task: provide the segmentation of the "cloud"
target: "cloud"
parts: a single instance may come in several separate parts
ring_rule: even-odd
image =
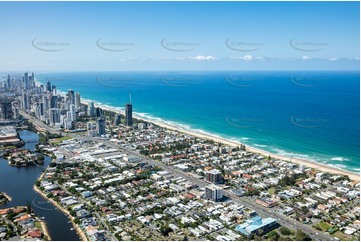
[[[302,56],[302,60],[310,60],[311,58],[312,57],[306,56]]]
[[[249,61],[253,59],[254,58],[250,55],[245,55],[243,58],[244,60]]]
[[[241,60],[250,61],[254,59],[251,55],[247,55],[243,56],[233,57],[229,58],[232,60]],[[258,58],[255,58],[259,60],[263,58],[261,57],[257,57]]]
[[[329,57],[329,61],[335,61],[339,60],[335,57],[331,57],[330,59]]]
[[[199,55],[198,56],[192,57],[188,57],[188,59],[193,60],[201,61],[212,60],[216,60],[217,58],[213,56],[209,56]]]

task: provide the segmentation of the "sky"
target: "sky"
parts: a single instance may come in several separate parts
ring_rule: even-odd
[[[142,71],[225,70],[359,70],[360,44],[360,2],[201,2],[0,2],[1,15],[0,22],[0,72],[29,70],[34,71]]]

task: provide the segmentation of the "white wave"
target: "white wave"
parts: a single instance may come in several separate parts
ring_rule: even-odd
[[[264,148],[268,146],[267,145],[257,144],[253,144],[253,146]]]
[[[343,169],[347,168],[347,166],[342,164],[328,164],[328,165],[336,168]]]
[[[330,159],[333,161],[348,161],[349,159],[342,157],[334,157]]]
[[[291,152],[286,151],[279,148],[272,148],[271,150],[275,151],[276,154],[279,155],[287,157],[303,159],[306,159],[313,162],[320,162],[320,160],[316,160],[318,159],[316,157],[304,154],[297,153]]]

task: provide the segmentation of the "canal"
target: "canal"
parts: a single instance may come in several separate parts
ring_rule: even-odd
[[[20,167],[20,168],[9,166],[8,161],[0,157],[0,191],[7,193],[13,199],[5,205],[0,207],[0,208],[4,208],[16,206],[25,206],[30,203],[35,212],[36,215],[40,217],[44,217],[44,221],[46,222],[49,234],[52,240],[61,241],[80,241],[79,237],[74,230],[70,230],[73,228],[67,216],[60,211],[40,195],[33,190],[34,183],[51,161],[50,157],[45,156],[44,165],[25,167]],[[31,150],[35,150],[35,147],[38,141],[33,141],[38,139],[38,135],[31,131],[23,130],[19,132],[20,136],[25,142],[25,144],[23,148]],[[26,142],[28,140],[32,142]]]

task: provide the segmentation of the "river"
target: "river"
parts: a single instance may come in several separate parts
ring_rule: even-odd
[[[33,186],[37,179],[41,174],[44,169],[48,166],[51,161],[50,157],[45,156],[44,164],[41,166],[34,166],[17,168],[8,165],[8,161],[0,157],[0,191],[7,193],[12,199],[12,201],[3,206],[0,206],[0,208],[4,208],[16,206],[26,206],[29,201],[36,215],[40,217],[44,217],[46,222],[49,234],[52,240],[61,241],[80,241],[79,237],[74,230],[70,230],[73,228],[67,216],[60,211],[49,202],[33,190]],[[39,142],[34,140],[38,139],[38,135],[31,131],[23,130],[19,132],[21,138],[25,141],[24,149],[35,150],[35,145]],[[32,142],[26,142],[28,140]]]

